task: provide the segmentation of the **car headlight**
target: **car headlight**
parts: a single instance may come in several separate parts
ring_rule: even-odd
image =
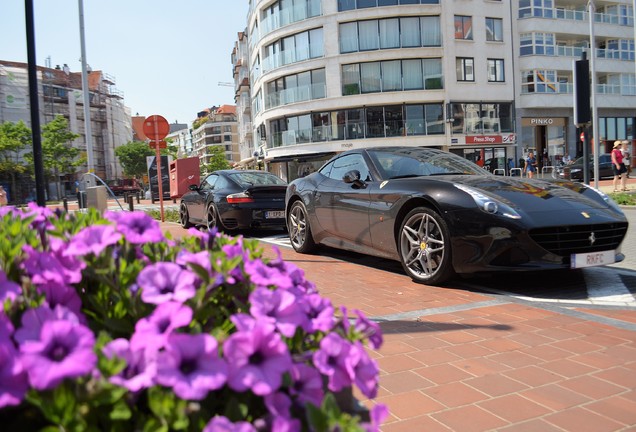
[[[577,173],[583,170],[579,168],[574,168],[573,170],[572,168],[570,172],[573,173]]]
[[[454,186],[470,195],[481,210],[487,213],[513,219],[521,219],[521,216],[513,208],[497,199],[492,198],[470,187],[458,184],[454,184]]]

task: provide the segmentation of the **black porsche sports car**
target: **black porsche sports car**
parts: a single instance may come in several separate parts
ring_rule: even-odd
[[[626,234],[628,223],[620,208],[605,194],[583,184],[560,180],[545,181],[496,176],[460,156],[434,149],[413,147],[384,147],[347,151],[335,156],[316,172],[290,182],[286,196],[286,217],[291,243],[296,252],[309,253],[319,244],[400,261],[406,273],[417,283],[441,284],[456,275],[482,272],[574,268],[610,264],[625,259],[619,248]]]
[[[195,225],[203,225],[209,229],[216,227],[221,230],[230,230],[260,228],[272,228],[285,229],[284,201],[287,184],[284,180],[269,172],[253,170],[219,170],[210,174],[203,179],[200,185],[191,185],[190,190],[181,199],[179,212],[180,222],[185,229]]]

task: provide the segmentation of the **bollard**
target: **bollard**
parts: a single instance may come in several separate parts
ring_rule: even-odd
[[[141,192],[138,192],[136,195],[137,200],[137,204],[140,204],[141,196]]]
[[[129,196],[127,196],[127,201],[129,206],[129,210],[134,212],[133,199],[132,195]]]
[[[63,206],[65,211],[68,212],[68,202],[66,197],[64,197],[63,200]]]

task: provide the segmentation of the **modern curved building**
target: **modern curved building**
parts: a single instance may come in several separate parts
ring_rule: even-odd
[[[510,6],[508,2],[489,0],[461,1],[433,0],[262,0],[251,2],[248,20],[249,68],[254,149],[268,164],[268,169],[290,180],[318,168],[331,154],[352,148],[389,145],[429,146],[455,152],[475,161],[478,154],[485,159],[514,157],[514,95]]]
[[[331,155],[352,148],[391,145],[428,146],[456,153],[476,162],[480,158],[488,169],[504,175],[529,150],[548,153],[547,165],[557,163],[566,151],[573,156],[580,152],[579,130],[573,125],[573,61],[579,59],[581,51],[589,51],[589,27],[585,27],[588,0],[251,0],[242,51],[233,53],[238,110],[245,113],[251,133],[246,132],[241,156],[243,163],[266,162],[269,170],[289,180],[315,170]],[[600,55],[597,91],[605,92],[598,110],[600,138],[633,139],[636,102],[634,95],[634,32],[632,0],[598,1],[595,15],[600,35],[595,41],[596,55]]]

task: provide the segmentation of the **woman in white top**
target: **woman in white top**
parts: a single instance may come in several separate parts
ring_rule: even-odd
[[[621,151],[623,155],[623,163],[624,163],[627,170],[626,175],[628,179],[631,171],[631,155],[628,148],[629,142],[628,140],[623,140],[621,144],[622,146]]]

